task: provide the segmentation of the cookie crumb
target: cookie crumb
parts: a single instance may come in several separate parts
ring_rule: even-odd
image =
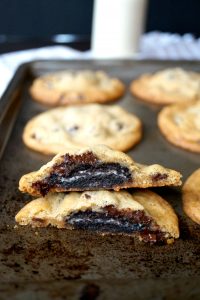
[[[168,244],[173,244],[174,242],[174,238],[169,238],[171,239],[167,239],[167,244],[170,245]]]

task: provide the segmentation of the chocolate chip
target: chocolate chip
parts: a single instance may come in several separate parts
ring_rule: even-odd
[[[168,174],[162,174],[158,172],[156,173],[151,176],[153,181],[157,181],[165,179],[168,177]]]
[[[34,132],[32,135],[31,133],[31,138],[34,139],[36,139],[36,136]]]
[[[92,198],[91,197],[89,194],[85,194],[85,198],[88,199]]]
[[[34,222],[43,223],[46,221],[42,219],[37,217],[33,217],[32,219]]]
[[[70,132],[74,132],[78,130],[79,128],[79,126],[75,125],[71,127],[67,130]]]
[[[120,130],[125,126],[121,123],[117,123],[117,129]]]

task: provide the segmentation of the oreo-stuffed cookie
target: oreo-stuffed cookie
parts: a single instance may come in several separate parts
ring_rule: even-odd
[[[155,243],[157,242],[172,243],[175,239],[179,237],[178,218],[172,208],[166,201],[156,194],[149,191],[143,190],[130,193],[123,191],[118,192],[110,191],[95,191],[81,192],[59,193],[49,194],[44,198],[39,198],[32,201],[20,210],[16,216],[16,221],[21,225],[30,225],[34,227],[46,227],[50,225],[60,228],[87,230],[103,234],[120,234],[132,236],[136,236],[141,240],[145,242]]]
[[[164,186],[177,186],[181,184],[181,174],[178,172],[156,164],[148,166],[136,163],[129,156],[122,152],[116,151],[102,145],[80,149],[78,148],[74,148],[68,149],[68,151],[57,155],[48,163],[40,168],[40,170],[25,175],[20,179],[19,188],[22,192],[26,192],[32,195],[40,195],[44,196],[50,192],[84,191],[87,190],[107,190],[111,189],[117,191],[124,188],[142,188]]]

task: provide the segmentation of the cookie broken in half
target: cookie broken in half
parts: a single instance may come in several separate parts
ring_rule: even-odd
[[[133,161],[132,158],[121,152],[115,151],[103,145],[99,145],[91,148],[82,148],[81,150],[76,148],[68,149],[68,153],[61,153],[57,155],[48,163],[39,170],[25,175],[20,179],[19,186],[20,191],[29,193],[29,194],[38,196],[40,195],[44,196],[51,192],[83,191],[88,190],[108,190],[112,189],[117,191],[123,188],[142,188],[164,186],[176,186],[181,185],[181,174],[175,170],[168,169],[156,164],[148,166],[139,164]]]
[[[103,234],[120,234],[139,237],[141,241],[153,243],[160,242],[172,243],[179,235],[178,219],[172,207],[163,199],[158,195],[150,191],[144,190],[140,190],[132,192],[132,194],[125,191],[116,192],[114,191],[93,191],[81,192],[59,193],[50,193],[44,198],[39,198],[34,200],[29,203],[19,211],[15,218],[20,225],[30,225],[33,227],[46,227],[50,225],[60,228],[87,230],[97,232]]]

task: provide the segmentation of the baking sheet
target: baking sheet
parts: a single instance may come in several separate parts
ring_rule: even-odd
[[[1,299],[31,299],[47,299],[51,298],[62,299],[91,299],[133,299],[133,295],[139,299],[153,299],[159,295],[160,299],[181,295],[191,299],[199,299],[200,291],[200,227],[184,216],[181,206],[181,196],[179,188],[165,188],[153,189],[170,202],[179,216],[181,236],[173,245],[153,246],[140,243],[130,237],[100,236],[82,231],[59,230],[55,228],[47,228],[33,229],[29,227],[15,226],[14,216],[22,206],[32,198],[28,195],[21,194],[18,190],[18,181],[23,174],[35,170],[48,161],[52,157],[42,155],[30,150],[23,145],[21,138],[24,126],[29,119],[47,108],[31,100],[28,89],[34,77],[49,72],[65,69],[100,69],[123,80],[128,87],[131,80],[143,73],[156,71],[167,67],[178,66],[191,70],[200,71],[200,63],[194,62],[167,62],[145,61],[137,62],[126,60],[120,61],[42,61],[28,63],[20,68],[0,103],[0,149],[3,153],[0,163],[0,209],[1,213],[0,222],[0,264],[1,276],[0,291]],[[132,96],[127,88],[127,92],[123,98],[115,103],[136,114],[143,122],[143,139],[134,149],[128,152],[136,161],[147,164],[159,163],[167,167],[179,170],[183,175],[183,181],[200,165],[200,155],[191,153],[177,148],[167,142],[160,133],[156,124],[156,117],[161,106],[149,105],[139,101]]]

